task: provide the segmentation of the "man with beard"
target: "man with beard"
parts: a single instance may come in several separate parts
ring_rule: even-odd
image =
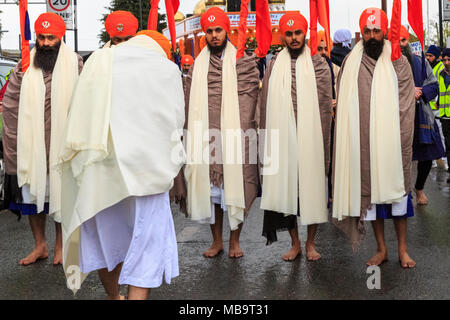
[[[181,138],[184,121],[184,97],[179,68],[170,60],[171,54],[169,40],[156,31],[145,30],[120,45],[95,51],[86,64],[74,92],[60,155],[60,166],[63,179],[63,219],[64,267],[70,289],[76,291],[89,272],[97,270],[109,299],[114,300],[124,299],[119,295],[119,285],[129,285],[129,299],[147,299],[151,288],[159,287],[164,279],[169,285],[173,277],[179,276],[177,243],[168,192],[185,159]],[[75,265],[81,273],[78,284],[70,281]],[[173,150],[180,151],[175,157]],[[89,121],[85,120],[89,113]]]
[[[414,127],[413,154],[413,161],[418,161],[417,170],[417,176],[415,185],[416,201],[417,205],[428,205],[428,200],[423,190],[428,176],[432,167],[432,161],[443,158],[445,154],[438,126],[434,115],[429,103],[435,99],[439,93],[439,86],[437,80],[429,63],[425,60],[425,71],[422,65],[422,59],[413,54],[409,44],[409,33],[404,26],[401,27],[400,42],[402,53],[408,60],[413,73],[415,85],[415,93],[416,107]]]
[[[335,149],[333,160],[333,217],[336,223],[351,235],[352,240],[359,240],[364,231],[364,221],[371,221],[377,243],[377,254],[367,261],[367,265],[379,265],[388,259],[384,235],[384,219],[393,218],[398,241],[398,258],[403,268],[413,268],[416,264],[408,254],[406,241],[407,229],[407,218],[414,215],[410,192],[412,146],[414,127],[414,84],[413,77],[407,58],[403,56],[393,62],[391,58],[391,43],[384,39],[388,26],[388,19],[385,13],[376,7],[364,10],[360,18],[360,27],[362,38],[345,60],[338,78],[338,96],[336,126]]]
[[[36,46],[31,53],[31,65],[24,74],[22,70],[22,62],[18,63],[12,74],[8,88],[5,94],[3,116],[4,120],[3,139],[6,175],[5,192],[5,204],[9,209],[19,211],[24,215],[28,215],[35,242],[35,248],[28,256],[20,261],[20,265],[27,265],[48,257],[48,251],[45,234],[46,214],[54,215],[56,235],[53,264],[62,264],[61,203],[60,199],[61,187],[60,174],[54,169],[68,110],[73,88],[82,69],[82,58],[71,50],[62,40],[66,30],[65,24],[61,17],[53,13],[44,13],[34,22],[37,39]]]
[[[214,243],[202,254],[206,257],[214,257],[224,250],[222,236],[224,211],[228,214],[230,229],[229,258],[240,258],[244,254],[240,247],[239,240],[244,221],[259,190],[257,159],[257,142],[256,125],[254,120],[258,95],[259,75],[256,56],[245,56],[236,61],[237,50],[228,40],[227,34],[230,33],[230,20],[223,10],[217,7],[212,7],[201,16],[201,25],[204,32],[207,45],[198,56],[186,79],[185,99],[186,103],[187,134],[186,138],[188,162],[184,170],[186,186],[180,174],[174,191],[175,197],[180,201],[187,197],[187,214],[193,220],[210,224]],[[202,135],[208,137],[210,139],[202,139]],[[247,144],[245,137],[250,138]]]
[[[181,58],[182,74],[183,84],[183,88],[185,88],[186,79],[187,79],[189,72],[194,62],[194,60],[192,56],[190,55],[183,55]]]
[[[265,75],[258,105],[258,121],[260,130],[265,130],[264,152],[260,153],[260,158],[263,162],[261,207],[264,211],[263,236],[267,237],[267,245],[277,241],[277,230],[288,230],[292,241],[292,247],[282,258],[286,261],[293,261],[302,251],[298,232],[297,215],[300,215],[300,224],[307,225],[308,232],[306,246],[306,254],[309,261],[319,260],[320,256],[315,247],[315,236],[319,224],[328,221],[326,176],[329,168],[330,154],[330,133],[332,113],[332,85],[330,68],[325,59],[320,55],[311,56],[311,51],[305,44],[308,27],[307,19],[297,11],[286,13],[280,20],[279,25],[282,35],[282,39],[286,47],[271,60]],[[280,164],[275,169],[274,163]]]

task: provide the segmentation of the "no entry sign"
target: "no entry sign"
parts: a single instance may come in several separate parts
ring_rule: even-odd
[[[69,29],[73,29],[73,13],[72,0],[46,0],[47,4],[47,12],[53,12],[61,16],[65,22],[66,24],[66,28]]]

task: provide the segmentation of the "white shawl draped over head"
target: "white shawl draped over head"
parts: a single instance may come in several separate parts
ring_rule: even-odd
[[[290,215],[296,215],[299,200],[301,223],[307,225],[327,222],[328,220],[323,137],[315,72],[309,47],[305,46],[303,53],[296,59],[296,85],[298,106],[297,117],[297,125],[294,113],[292,97],[292,86],[291,57],[287,47],[278,54],[269,81],[269,88],[267,102],[266,131],[264,161],[266,167],[269,154],[271,159],[278,158],[278,170],[274,173],[267,174],[263,171],[264,175],[261,208]],[[272,137],[278,134],[278,139]]]
[[[119,45],[98,50],[88,59],[75,89],[60,155],[60,165],[63,177],[63,213],[62,220],[63,242],[63,265],[68,280],[79,268],[79,246],[81,225],[103,210],[131,196],[146,196],[168,192],[185,161],[185,154],[181,138],[185,119],[184,98],[181,74],[177,66],[167,58],[166,53],[156,41],[145,35],[139,35]],[[78,285],[68,282],[69,288],[75,291],[88,274],[80,274]]]
[[[49,157],[49,163],[47,165],[45,139],[45,121],[44,117],[46,88],[42,70],[32,63],[24,75],[20,95],[18,119],[17,150],[17,171],[19,187],[29,185],[31,202],[37,205],[38,212],[43,212],[46,194],[47,172],[47,166],[49,171],[49,188],[50,192],[49,199],[50,208],[49,213],[54,215],[55,221],[61,222],[60,212],[61,208],[61,173],[53,167],[57,164],[59,152],[73,90],[77,81],[79,72],[77,55],[62,41],[52,75],[51,88],[51,131]],[[35,48],[31,51],[30,61],[34,61],[36,50]]]
[[[197,57],[194,68],[190,93],[187,135],[187,152],[188,162],[185,168],[185,177],[187,184],[187,210],[191,219],[199,221],[210,219],[211,213],[209,162],[209,135],[208,104],[208,74],[211,54],[207,45]],[[236,49],[229,41],[225,47],[222,72],[222,91],[221,124],[223,167],[225,202],[227,207],[231,230],[236,230],[244,220],[245,201],[244,196],[242,141],[237,83],[236,60]]]
[[[401,145],[399,105],[398,79],[391,60],[391,43],[385,40],[383,52],[377,60],[373,76],[370,104],[370,160],[371,204],[380,204],[398,202],[405,195]],[[336,141],[335,174],[333,202],[333,217],[340,221],[347,216],[360,217],[361,211],[361,166],[359,100],[358,77],[364,50],[363,39],[355,47],[347,58],[340,83],[338,98],[336,128]]]

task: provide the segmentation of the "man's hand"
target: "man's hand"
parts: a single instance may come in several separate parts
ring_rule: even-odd
[[[422,88],[420,87],[415,87],[415,99],[418,100],[419,100],[422,95],[423,95]]]

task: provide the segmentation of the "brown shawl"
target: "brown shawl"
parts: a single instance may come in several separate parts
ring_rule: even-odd
[[[7,175],[16,175],[17,171],[17,137],[18,115],[20,92],[22,81],[24,74],[22,71],[21,61],[20,60],[11,74],[10,81],[6,90],[3,102],[3,138],[2,140],[3,144],[5,168]],[[50,138],[51,122],[51,91],[52,73],[47,72],[43,72],[46,90],[45,97],[45,111],[44,115],[45,123],[45,140],[47,160],[47,165],[49,162]],[[79,73],[81,73],[83,65],[83,58],[77,54],[78,58]]]
[[[322,126],[324,145],[325,170],[329,171],[330,155],[331,127],[332,115],[332,87],[331,72],[328,64],[324,58],[319,55],[314,55],[312,59],[315,71],[319,101],[320,114]],[[264,79],[263,84],[258,103],[256,119],[259,129],[265,129],[266,121],[266,115],[267,101],[269,86],[269,81],[274,64],[277,56],[274,56],[268,65]],[[291,59],[292,81],[292,88],[291,92],[292,96],[295,119],[297,119],[297,109],[296,66],[296,59]]]
[[[360,115],[360,134],[361,162],[361,214],[360,218],[348,218],[340,222],[335,221],[335,224],[346,232],[355,246],[358,244],[364,231],[363,219],[371,205],[370,151],[370,102],[373,74],[375,69],[376,61],[368,56],[364,53],[362,59],[358,77]],[[411,186],[412,148],[414,129],[415,106],[414,89],[414,82],[411,68],[406,57],[402,56],[399,60],[394,61],[393,65],[398,78],[399,94],[400,120],[401,141],[404,181],[406,194],[410,194]],[[337,82],[338,91],[343,72],[340,72]],[[341,67],[344,68],[346,59]],[[333,176],[333,189],[334,187],[334,174]],[[335,155],[335,147],[332,154]],[[333,161],[333,173],[335,165]]]
[[[257,66],[257,57],[246,55],[237,61],[236,65],[238,85],[238,95],[240,110],[240,117],[241,127],[244,133],[249,129],[256,130],[255,113],[259,90],[259,72]],[[222,91],[222,61],[219,56],[211,55],[208,76],[208,99],[209,121],[209,129],[215,129],[220,130]],[[245,202],[245,214],[248,214],[252,204],[256,198],[259,190],[258,170],[256,154],[257,150],[257,137],[249,135],[250,139],[245,138],[245,161],[243,165],[244,190]],[[175,198],[181,202],[181,209],[185,212],[184,203],[186,196],[186,188],[183,174],[181,171],[174,181],[174,186],[171,192],[171,198]],[[219,187],[223,184],[223,166],[219,163],[210,163],[210,180],[213,185]],[[186,127],[188,122],[190,89],[191,88],[192,74],[195,67],[195,62],[185,80],[185,85]],[[210,137],[211,155],[217,159],[221,159],[221,141],[214,141],[215,139]]]

